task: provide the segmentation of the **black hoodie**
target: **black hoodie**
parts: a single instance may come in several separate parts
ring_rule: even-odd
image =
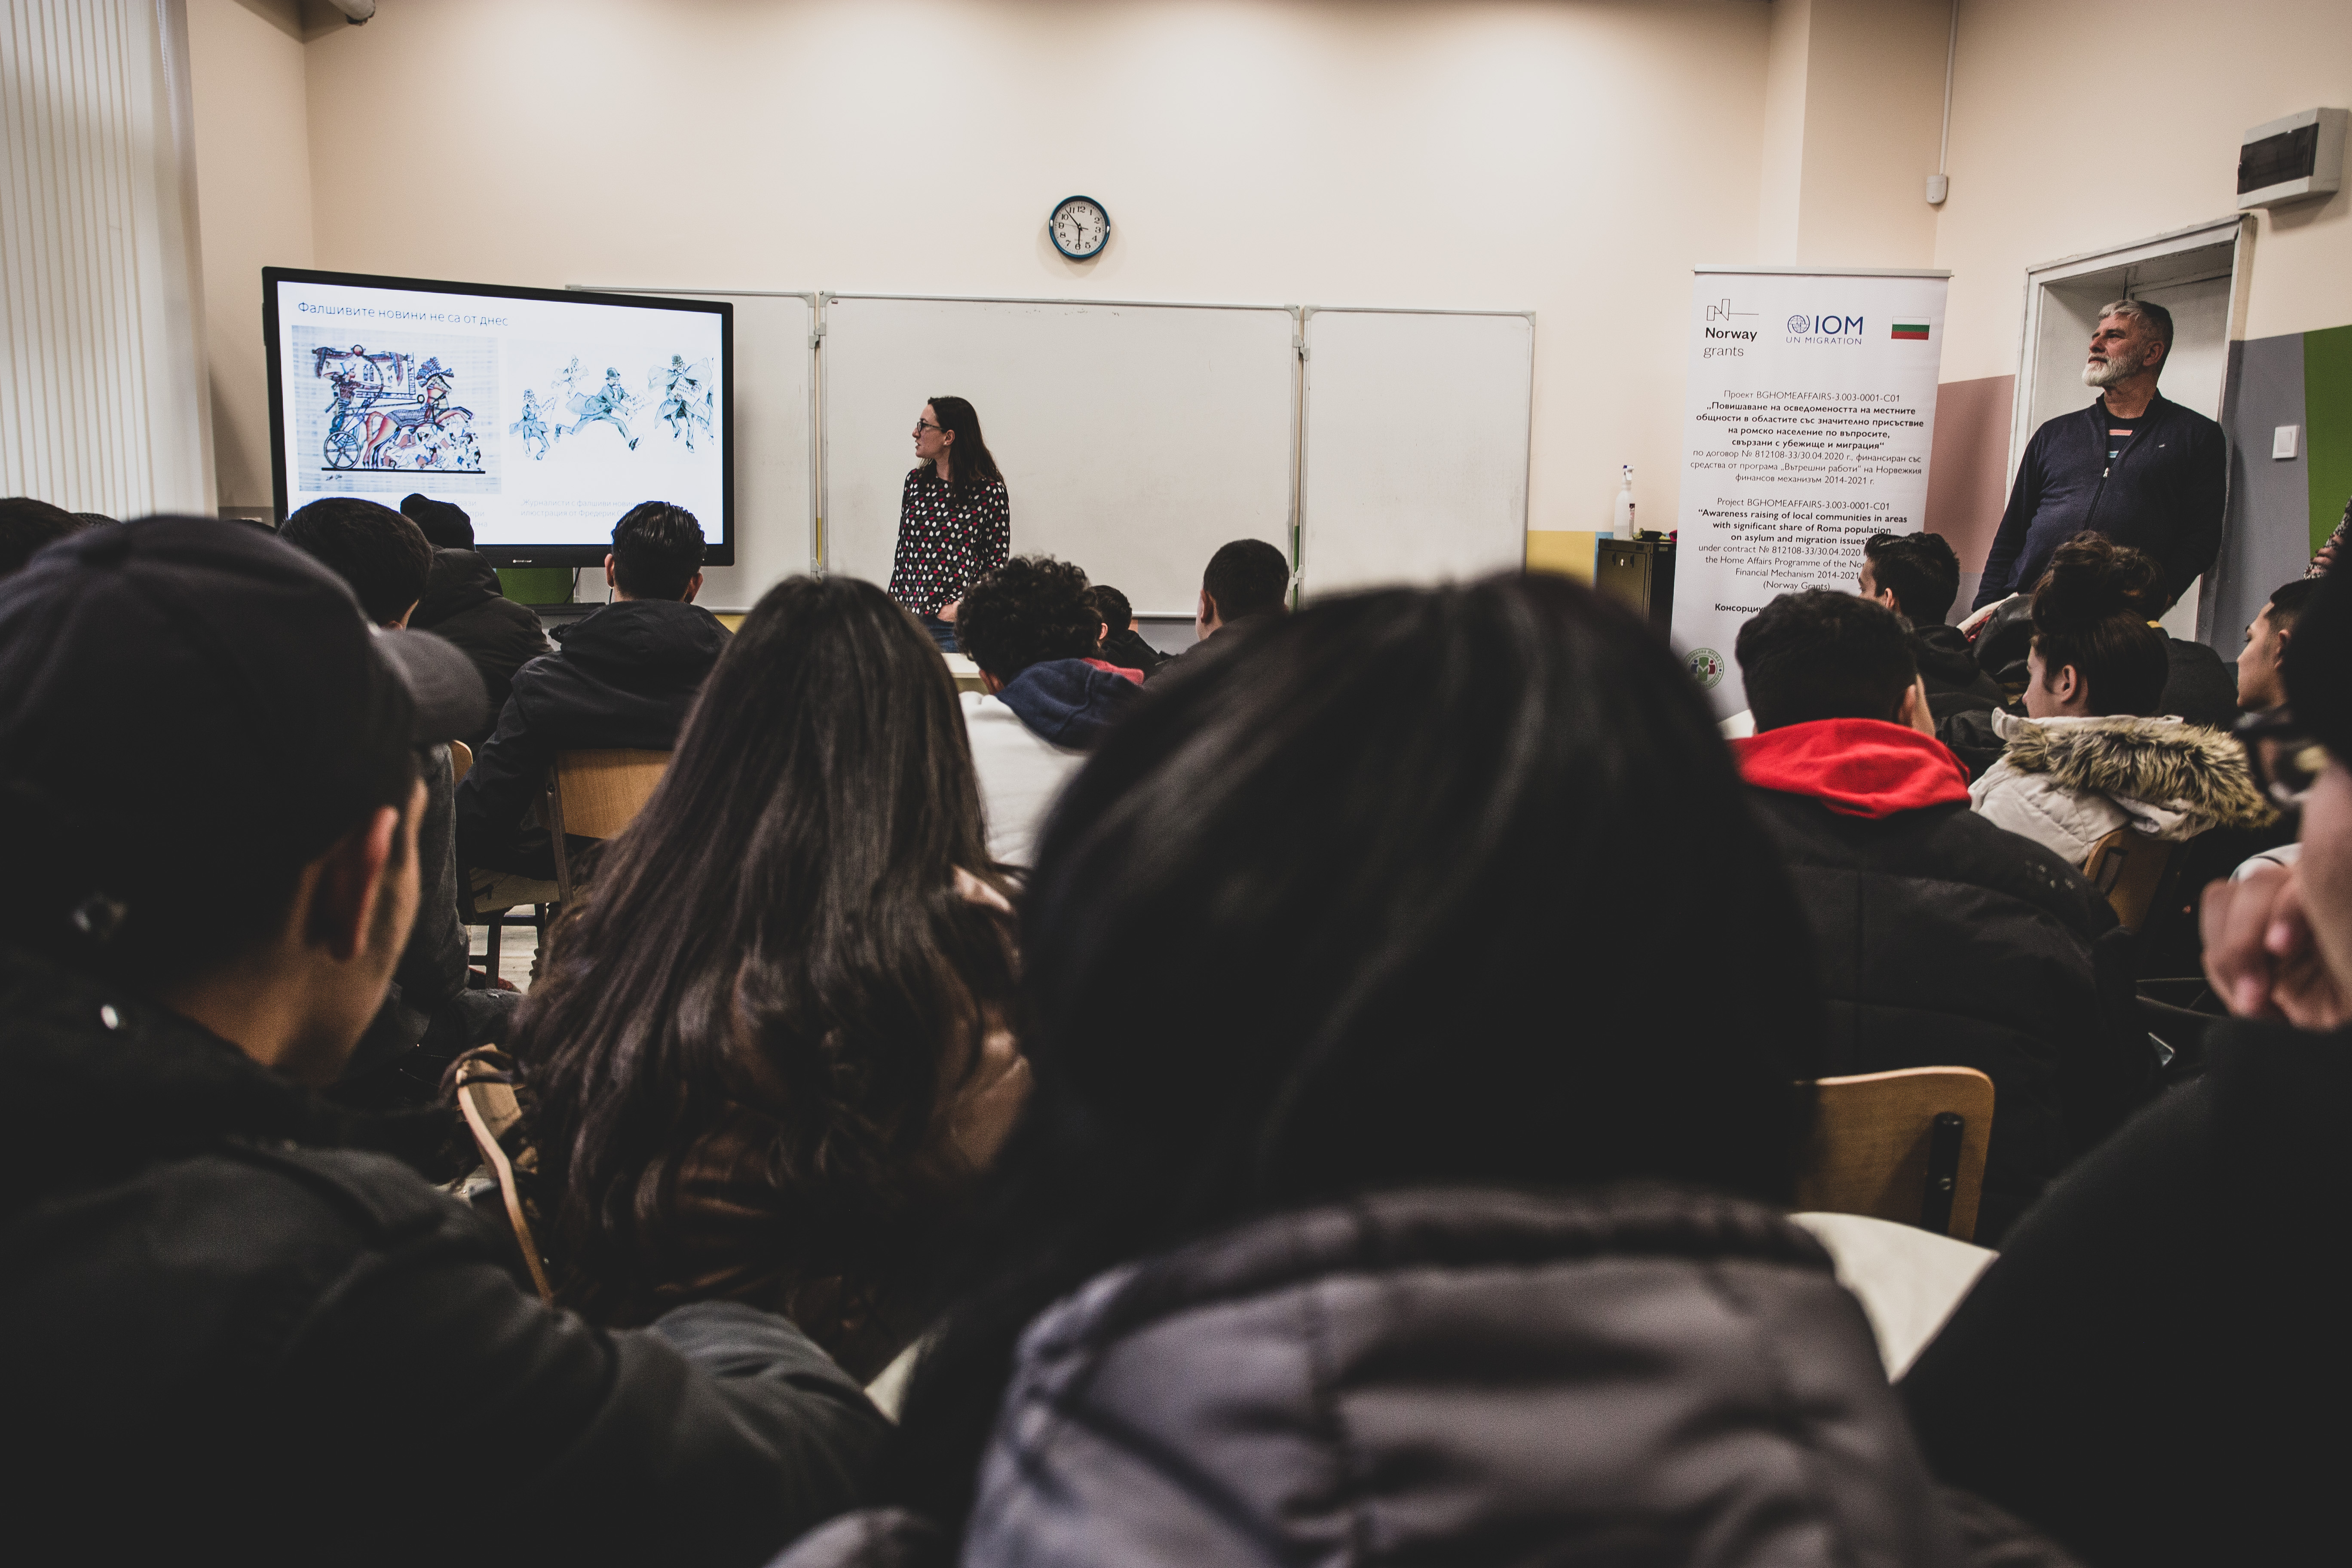
[[[758,1563],[808,1526],[852,1505],[887,1426],[847,1377],[787,1321],[730,1302],[682,1307],[644,1331],[609,1333],[541,1303],[509,1277],[472,1212],[387,1152],[403,1123],[343,1113],[186,1019],[43,957],[0,948],[0,1400],[26,1442],[0,1472],[0,1505],[26,1560],[119,1563],[231,1558],[242,1563]],[[471,1464],[499,1478],[451,1480]]]
[[[514,673],[527,661],[551,651],[538,616],[528,608],[505,598],[494,567],[477,551],[436,548],[425,591],[409,623],[414,629],[431,630],[460,647],[475,663],[488,692],[490,719],[478,733],[460,737],[478,749],[506,704]]]
[[[671,751],[704,680],[730,637],[714,615],[688,603],[629,599],[603,607],[572,626],[558,653],[532,659],[517,671],[494,733],[480,750],[457,796],[457,847],[460,864],[554,879],[552,850],[544,829],[524,825],[525,814],[543,790],[548,767],[558,752],[597,747]]]

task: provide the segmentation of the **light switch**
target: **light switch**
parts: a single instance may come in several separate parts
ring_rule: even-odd
[[[2274,427],[2272,455],[2273,459],[2293,459],[2298,456],[2300,426],[2296,425],[2284,425]]]

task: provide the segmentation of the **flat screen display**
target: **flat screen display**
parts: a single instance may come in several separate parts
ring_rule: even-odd
[[[672,501],[697,514],[709,542],[709,564],[734,563],[730,420],[732,306],[727,302],[500,287],[268,268],[264,279],[277,512],[279,518],[322,496],[359,495],[395,508],[412,491],[455,503],[470,514],[477,547],[498,564],[580,566],[601,563],[618,517],[645,500]]]

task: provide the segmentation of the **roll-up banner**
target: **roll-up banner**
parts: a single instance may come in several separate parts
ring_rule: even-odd
[[[1697,268],[1696,275],[1684,464],[1680,488],[1673,633],[1691,671],[1725,717],[1747,706],[1733,647],[1739,626],[1779,593],[1819,586],[1856,591],[1864,542],[1877,532],[1912,533],[1923,527],[1948,272],[1923,270]]]

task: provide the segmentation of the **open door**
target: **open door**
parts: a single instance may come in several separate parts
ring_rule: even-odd
[[[2012,483],[2025,446],[2042,422],[2089,405],[2096,394],[2080,380],[2085,352],[2101,307],[2121,298],[2143,299],[2163,306],[2174,315],[2175,342],[2159,384],[2164,396],[2219,422],[2223,416],[2231,340],[2242,333],[2246,254],[2253,229],[2239,216],[2108,250],[2070,258],[2028,269],[2024,342],[2009,463]],[[2167,632],[2182,638],[2200,638],[2203,578],[2163,618]]]

